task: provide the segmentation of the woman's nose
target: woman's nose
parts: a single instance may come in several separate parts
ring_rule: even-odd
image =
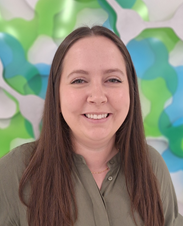
[[[95,87],[92,89],[90,91],[88,95],[87,102],[89,103],[93,103],[97,105],[99,105],[107,102],[107,97],[102,87],[98,86],[96,87]]]

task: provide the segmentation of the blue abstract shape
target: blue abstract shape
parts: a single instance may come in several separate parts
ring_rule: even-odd
[[[110,24],[109,17],[103,24],[102,26],[105,27],[114,32]]]
[[[38,96],[44,99],[45,99],[46,95],[47,88],[48,82],[48,76],[41,76],[42,86],[40,92]]]
[[[0,51],[1,49],[0,54],[0,58],[2,62],[4,69],[13,59],[13,57],[11,49],[6,43],[4,40],[4,34],[2,33],[0,33]]]
[[[6,79],[11,78],[15,76],[20,75],[27,79],[27,81],[31,79],[36,75],[38,74],[36,67],[35,67],[27,61],[24,49],[23,48],[19,41],[10,35],[3,33],[1,33],[1,37],[3,38],[0,38],[1,46],[4,46],[3,50],[4,48],[3,55],[1,51],[1,57],[3,62],[7,62],[4,64],[3,63],[4,71],[4,78]],[[7,58],[8,56],[9,60],[7,61],[6,57]],[[10,48],[6,48],[7,45]]]
[[[108,17],[109,21],[110,24],[113,29],[114,33],[120,37],[120,35],[117,29],[116,30],[116,25],[117,17],[116,13],[109,3],[105,0],[97,0],[102,9],[104,10],[108,13]]]
[[[154,64],[155,58],[154,54],[152,50],[149,45],[148,39],[145,39],[140,41],[134,40],[130,41],[127,45],[127,48],[130,53],[131,57],[135,67],[137,74],[138,77],[141,78],[142,78],[145,72],[148,68]]]
[[[171,173],[176,172],[180,170],[183,170],[183,158],[180,158],[175,155],[168,149],[164,152],[163,152],[162,156],[164,160],[165,161],[168,168]]]
[[[180,118],[173,123],[174,128],[175,127],[179,127],[177,126],[183,125],[183,117],[181,118]]]
[[[35,65],[39,72],[41,76],[42,84],[41,91],[40,89],[39,97],[43,98],[44,100],[46,96],[47,85],[48,83],[48,79],[50,71],[51,66],[46,64],[40,63],[41,64],[37,64]]]
[[[154,58],[154,62],[145,72],[142,78],[142,79],[147,80],[152,80],[157,78],[160,77],[164,79],[166,83],[168,89],[172,95],[174,94],[177,88],[177,74],[173,66],[169,64],[168,60],[169,58],[169,53],[165,45],[161,40],[154,38],[146,38],[148,39],[144,39],[148,42],[149,47],[153,52]],[[141,61],[141,65],[143,65],[143,59],[139,58],[141,59],[138,59],[138,62]],[[141,56],[139,53],[139,57]]]
[[[173,100],[171,104],[165,109],[165,111],[169,117],[169,118],[171,122],[174,126],[178,126],[179,123],[183,125],[182,120],[183,119],[179,119],[183,117],[183,86],[182,88],[183,82],[183,66],[178,66],[180,67],[176,67],[175,70],[177,74],[178,81],[178,85],[176,91],[173,96]],[[182,101],[182,105],[181,103]]]
[[[48,76],[49,75],[51,66],[47,64],[39,63],[40,64],[35,64],[35,66],[38,70],[41,75],[47,75]]]
[[[0,40],[2,47],[3,45],[6,46],[10,47],[3,50],[7,50],[8,52],[5,51],[3,55],[3,56],[2,60],[4,58],[6,54],[10,55],[10,50],[11,52],[11,54],[12,60],[8,62],[11,62],[15,60],[15,61],[20,58],[23,56],[21,55],[25,55],[24,52],[23,48],[19,41],[12,36],[6,33],[0,33]],[[6,67],[8,65],[7,63]]]

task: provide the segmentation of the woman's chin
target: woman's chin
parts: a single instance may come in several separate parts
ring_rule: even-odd
[[[100,143],[103,142],[107,142],[111,140],[115,135],[105,134],[107,133],[104,134],[100,133],[97,133],[93,134],[87,137],[90,142],[98,143],[96,142]]]

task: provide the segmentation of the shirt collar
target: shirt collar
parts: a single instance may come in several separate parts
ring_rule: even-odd
[[[108,166],[114,166],[118,165],[121,161],[120,156],[120,152],[117,153],[117,154],[110,159],[107,163]],[[74,158],[74,162],[78,164],[85,164],[86,166],[86,162],[83,156],[79,154],[73,153]]]

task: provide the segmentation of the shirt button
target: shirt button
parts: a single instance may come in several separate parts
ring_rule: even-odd
[[[108,179],[110,181],[112,181],[113,177],[111,176],[109,176]]]

